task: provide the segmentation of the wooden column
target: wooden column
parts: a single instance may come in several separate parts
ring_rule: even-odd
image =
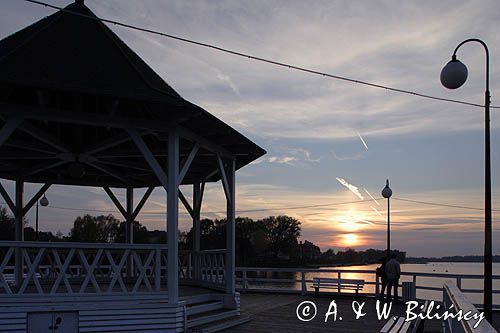
[[[167,233],[168,255],[168,267],[167,271],[168,277],[168,303],[178,303],[178,202],[179,192],[178,188],[179,168],[179,137],[176,129],[171,129],[169,133],[168,144],[167,196]]]
[[[193,221],[193,250],[195,253],[200,251],[200,227],[201,193],[201,186],[199,182],[193,183],[193,214],[194,212]]]
[[[196,280],[201,280],[201,272],[200,265],[201,263],[199,255],[200,250],[201,246],[200,241],[200,222],[201,200],[201,186],[199,182],[195,182],[193,185],[193,239],[193,246],[192,250],[193,252],[194,278]]]
[[[125,219],[126,217],[125,226],[125,241],[128,245],[133,243],[133,228],[134,212],[133,195],[134,191],[133,187],[126,187],[126,213]],[[130,255],[127,260],[126,273],[129,278],[133,276],[133,259]]]
[[[133,187],[127,187],[126,192],[126,210],[127,214],[126,215],[125,240],[127,244],[131,244],[134,243],[133,238],[133,227],[134,211],[133,196],[134,191]]]
[[[23,223],[24,213],[24,205],[23,201],[24,191],[24,180],[16,180],[15,185],[15,213],[14,211],[15,219],[15,241],[24,241],[24,227]],[[22,282],[23,278],[24,262],[21,249],[17,247],[15,254],[15,280],[16,286],[20,286]]]
[[[226,196],[227,196],[227,216],[226,239],[226,269],[225,273],[226,287],[226,294],[235,295],[235,160],[233,159],[228,162],[226,169],[226,174],[228,189]]]

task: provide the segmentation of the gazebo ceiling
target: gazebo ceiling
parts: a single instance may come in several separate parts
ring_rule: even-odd
[[[201,181],[216,181],[220,179],[216,155],[236,159],[236,168],[240,168],[265,154],[264,150],[238,132],[203,109],[185,100],[176,92],[89,10],[80,0],[64,9],[0,41],[0,117],[4,125],[22,116],[22,122],[0,147],[0,177],[13,180],[23,178],[26,182],[100,186],[127,187],[159,186],[159,182],[128,133],[128,129],[132,128],[137,131],[163,168],[167,165],[166,149],[169,129],[174,126],[180,133],[180,161],[187,159],[194,145],[199,144],[200,148],[184,179],[183,185]]]

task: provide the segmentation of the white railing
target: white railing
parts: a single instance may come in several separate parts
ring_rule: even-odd
[[[206,250],[198,252],[188,251],[180,251],[179,259],[180,273],[180,278],[192,282],[201,286],[214,287],[223,287],[225,284],[225,265],[226,249],[218,249],[216,250]]]
[[[158,292],[162,290],[162,277],[166,277],[166,245],[118,244],[83,243],[74,243],[22,242],[0,241],[0,294],[107,294],[123,293],[130,294],[149,292]],[[20,268],[16,273],[16,264]],[[16,263],[16,256],[21,263]],[[18,275],[16,284],[16,274]]]
[[[444,321],[443,322],[443,331],[446,333],[496,333],[497,331],[483,318],[482,320],[478,317],[471,316],[472,320],[459,320],[456,318],[451,317]],[[464,313],[477,314],[479,312],[469,300],[467,300],[465,296],[454,283],[453,281],[445,281],[443,288],[443,304],[445,309],[453,308],[455,312],[461,311]]]
[[[325,269],[289,268],[269,268],[247,267],[236,267],[236,280],[238,289],[243,292],[248,291],[298,293],[304,294],[313,292],[312,283],[314,277],[331,277],[341,279],[365,279],[365,288],[359,293],[369,296],[378,295],[381,285],[380,281],[374,270]],[[453,280],[461,291],[471,297],[478,296],[484,292],[481,288],[483,276],[478,274],[459,274],[437,273],[402,272],[399,287],[402,288],[402,282],[412,282],[417,292],[417,298],[441,300],[443,284],[446,280]],[[493,275],[494,285],[493,295],[500,294],[500,290],[495,288],[495,282],[500,281],[500,275]],[[494,298],[494,308],[500,308],[500,298]],[[399,295],[403,295],[400,289]]]

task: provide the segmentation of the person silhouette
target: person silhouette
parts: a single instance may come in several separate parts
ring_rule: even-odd
[[[385,291],[386,291],[387,281],[386,266],[387,260],[385,257],[380,259],[381,265],[376,269],[376,273],[377,275],[381,280],[382,287],[380,292],[378,296],[379,300],[383,300]]]
[[[391,259],[387,262],[385,266],[385,270],[387,277],[387,297],[390,302],[392,290],[394,288],[394,301],[397,301],[398,297],[398,287],[399,279],[401,274],[400,263],[396,260],[397,256],[395,252],[391,254]]]

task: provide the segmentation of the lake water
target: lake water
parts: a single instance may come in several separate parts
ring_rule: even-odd
[[[483,267],[482,263],[439,263],[417,264],[401,264],[402,273],[417,273],[471,275],[482,275],[483,271]],[[288,279],[297,281],[284,282],[280,281],[261,282],[259,281],[250,281],[249,288],[272,288],[301,290],[301,273],[297,273],[247,272],[248,278],[262,278],[278,280]],[[356,272],[348,273],[342,272],[341,278],[352,279],[362,279],[368,282],[375,282],[375,270],[378,265],[361,265],[357,266],[325,267],[321,270],[340,270],[345,271],[356,270],[371,271],[366,273]],[[462,289],[477,289],[480,293],[466,293],[467,296],[473,303],[478,304],[482,303],[482,296],[483,282],[481,277],[474,279],[462,279],[461,284]],[[442,288],[444,280],[456,279],[448,277],[427,277],[417,276],[417,286]],[[442,300],[442,291],[437,291],[417,289],[417,298]],[[333,272],[311,272],[306,274],[306,280],[311,280],[315,277],[326,277],[337,278],[337,273]],[[375,285],[368,285],[363,288],[363,293],[375,293]],[[500,263],[493,263],[493,275],[500,275]],[[493,290],[500,290],[500,280],[493,280]],[[500,294],[494,294],[493,300],[495,305],[500,305]],[[409,281],[413,281],[413,276],[403,275],[400,282]],[[313,290],[309,281],[307,285],[307,290]]]

